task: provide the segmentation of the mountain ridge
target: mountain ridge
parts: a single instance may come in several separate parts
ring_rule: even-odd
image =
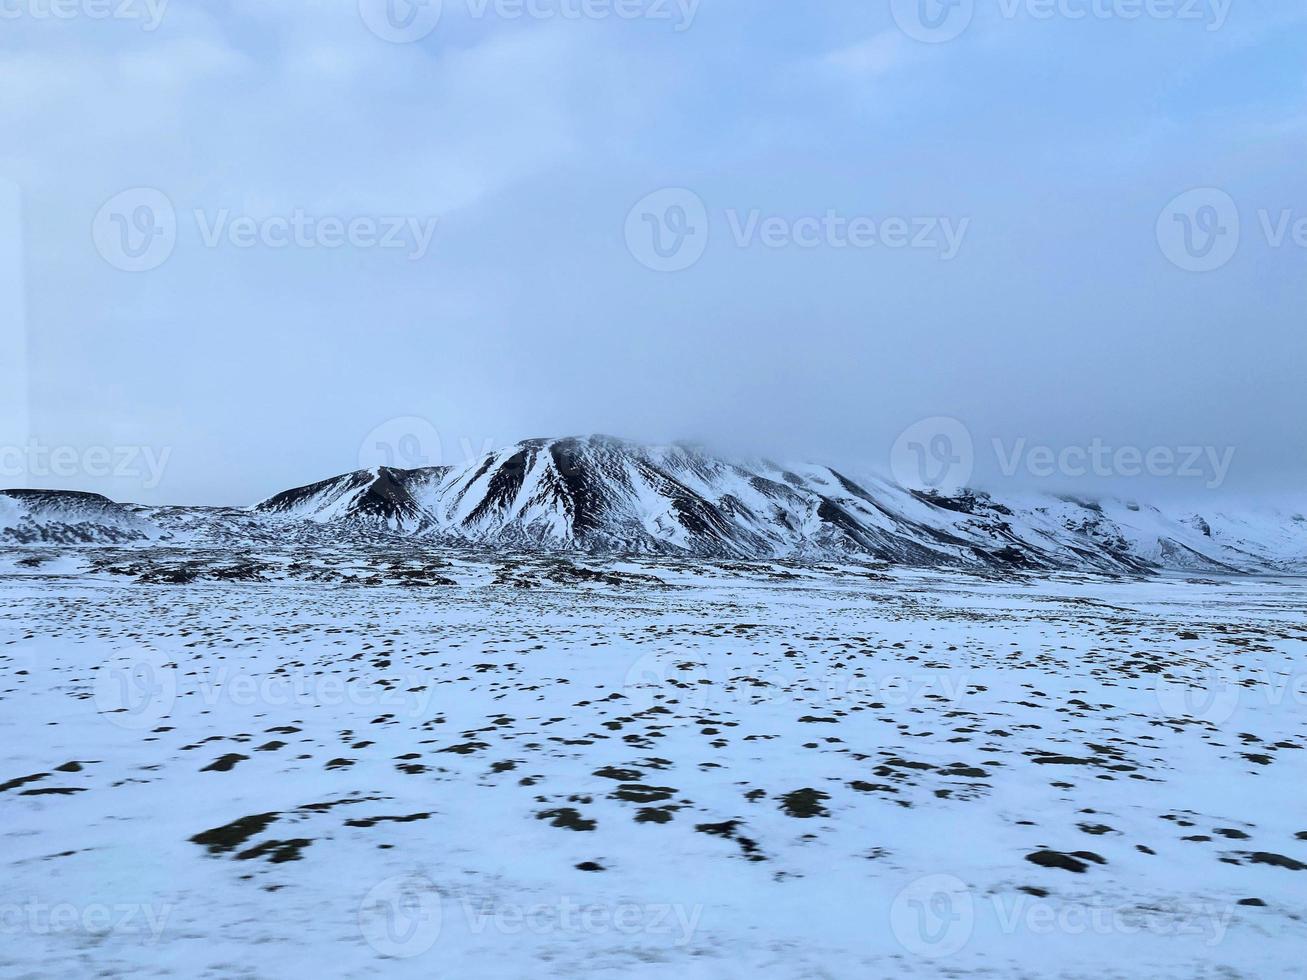
[[[617,554],[664,553],[733,558],[867,558],[921,566],[1064,568],[1135,572],[1164,569],[1246,572],[1307,571],[1307,522],[1299,515],[1261,518],[1164,514],[1160,509],[1125,501],[1025,495],[1002,501],[975,489],[948,495],[904,488],[878,478],[857,480],[820,463],[785,466],[766,460],[744,463],[723,459],[684,443],[654,448],[608,436],[525,440],[464,464],[411,470],[383,467],[356,471],[274,495],[253,508],[258,513],[465,544]]]
[[[19,544],[71,544],[124,543],[150,540],[158,533],[154,525],[141,517],[128,505],[119,504],[102,495],[78,491],[62,491],[31,489],[0,490],[0,543]]]
[[[854,477],[826,465],[727,460],[687,443],[651,447],[605,435],[524,440],[457,465],[408,469],[386,466],[356,470],[278,493],[246,509],[129,505],[74,491],[0,491],[0,542],[15,544],[122,544],[195,541],[221,545],[272,546],[291,539],[308,547],[364,541],[375,544],[398,537],[437,544],[515,551],[576,552],[598,556],[665,555],[711,559],[868,560],[914,566],[988,570],[1067,570],[1135,574],[1166,570],[1228,574],[1307,574],[1307,520],[1301,513],[1252,510],[1171,511],[1126,500],[1006,493],[1001,500],[978,489],[949,494],[905,488],[879,477]]]

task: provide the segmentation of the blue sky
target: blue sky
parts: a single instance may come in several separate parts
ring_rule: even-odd
[[[472,449],[532,436],[601,431],[643,439],[693,438],[728,451],[823,458],[851,468],[886,469],[898,434],[925,417],[960,419],[976,443],[976,483],[1029,482],[1029,475],[999,473],[993,444],[1235,447],[1224,493],[1298,492],[1307,473],[1302,374],[1307,363],[1307,249],[1292,232],[1307,212],[1307,7],[1278,0],[973,0],[954,8],[896,0],[800,4],[623,0],[632,18],[573,16],[581,0],[540,0],[520,18],[509,1],[449,0],[421,39],[386,41],[374,29],[385,2],[128,2],[121,18],[92,16],[97,0],[66,0],[68,17],[52,16],[48,0],[6,0],[0,25],[0,180],[21,205],[20,236],[22,301],[5,299],[7,389],[28,388],[30,438],[47,447],[146,447],[169,456],[163,476],[1,477],[5,482],[59,483],[144,501],[239,504],[356,466],[379,427],[390,438],[417,417],[426,460],[458,463]],[[632,207],[668,187],[702,207],[704,238],[676,272],[649,268],[649,243],[630,240]],[[132,233],[141,187],[165,198],[176,228],[152,267],[129,272],[112,236]],[[1212,217],[1224,236],[1199,272],[1174,252],[1184,224]],[[1207,492],[1193,481],[1115,476],[1091,488],[1147,495]],[[823,218],[875,228],[875,242],[854,247]],[[923,9],[959,35],[920,39]],[[365,232],[334,246],[332,220]],[[314,229],[284,244],[297,213]],[[917,245],[891,244],[899,220]],[[674,242],[668,211],[650,217]],[[946,256],[945,226],[961,236]]]

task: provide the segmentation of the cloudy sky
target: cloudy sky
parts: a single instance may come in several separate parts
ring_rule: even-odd
[[[65,485],[148,502],[241,504],[372,461],[457,463],[486,447],[534,436],[602,431],[644,440],[695,439],[731,452],[826,459],[854,469],[892,470],[906,429],[931,448],[942,417],[969,441],[974,483],[1046,486],[1081,478],[1080,451],[1205,449],[1228,463],[1218,480],[1168,471],[1162,454],[1144,477],[1121,456],[1082,482],[1139,494],[1290,493],[1307,485],[1307,7],[1278,0],[835,0],[814,4],[721,0],[353,0],[4,0],[0,5],[0,378],[5,384],[4,485]],[[1058,456],[1053,476],[1028,458],[1035,446]]]

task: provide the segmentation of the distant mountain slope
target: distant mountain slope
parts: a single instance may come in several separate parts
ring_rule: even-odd
[[[1158,569],[1216,573],[1307,573],[1307,519],[1301,512],[1221,508],[1203,512],[1173,511],[1116,499],[1090,500],[1023,493],[998,499],[976,490],[945,496],[906,489],[879,478],[856,479],[826,466],[729,461],[688,446],[648,447],[604,436],[530,440],[485,455],[466,465],[407,470],[386,467],[357,471],[278,494],[250,509],[122,506],[96,494],[34,490],[0,490],[0,543],[15,545],[163,543],[252,548],[289,545],[312,550],[338,542],[383,547],[397,535],[440,543],[508,550],[582,551],[598,555],[659,554],[731,559],[872,560],[927,567],[1093,571],[1134,574]]]
[[[276,495],[256,506],[258,512],[340,527],[427,537],[452,543],[613,553],[666,553],[735,558],[869,558],[922,566],[1055,568],[1137,572],[1155,568],[1252,572],[1307,571],[1307,523],[1300,514],[1166,515],[1160,509],[1123,502],[1032,496],[1000,502],[975,491],[947,497],[910,491],[879,479],[857,482],[828,467],[729,462],[685,446],[645,447],[606,436],[531,440],[493,452],[466,466],[405,470],[384,467],[356,472]]]
[[[750,470],[683,447],[647,448],[605,437],[529,441],[490,454],[469,466],[408,471],[385,468],[354,473],[274,496],[257,509],[323,522],[343,522],[470,543],[628,553],[673,552],[730,557],[862,555],[923,564],[953,563],[968,543],[929,528],[912,526],[878,508],[866,493],[830,470],[792,471],[765,465]]]
[[[12,544],[52,543],[57,544],[118,543],[149,540],[157,536],[159,530],[128,507],[96,494],[67,491],[27,490],[0,490],[0,542]]]

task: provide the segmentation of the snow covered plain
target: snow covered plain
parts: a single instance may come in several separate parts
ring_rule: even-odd
[[[12,548],[0,557],[0,974],[8,976],[435,976],[1300,977],[1307,940],[1307,584],[1303,580],[962,573],[851,565],[516,558],[398,546],[308,554],[290,545],[249,555],[193,547]]]

